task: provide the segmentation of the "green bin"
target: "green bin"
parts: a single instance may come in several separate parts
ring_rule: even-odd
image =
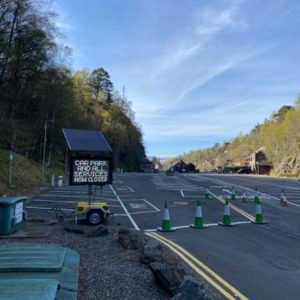
[[[18,230],[19,227],[24,223],[25,219],[25,209],[26,201],[27,197],[0,197],[0,236],[4,236],[9,235]]]

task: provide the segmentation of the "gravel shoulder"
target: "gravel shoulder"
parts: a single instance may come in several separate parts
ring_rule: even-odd
[[[124,300],[129,299],[162,299],[162,300],[172,298],[166,291],[157,284],[151,270],[145,265],[141,263],[141,259],[140,250],[125,249],[118,243],[117,236],[117,231],[113,228],[109,228],[109,234],[104,236],[88,238],[87,234],[78,234],[65,231],[64,224],[60,223],[49,225],[38,223],[36,225],[32,224],[25,226],[30,230],[37,236],[37,232],[44,232],[46,236],[42,237],[28,237],[29,235],[22,236],[20,232],[18,237],[0,238],[0,243],[40,243],[55,244],[76,250],[80,255],[80,267],[78,291],[78,299],[120,299]],[[84,226],[84,230],[88,233],[89,229]],[[34,227],[38,227],[38,231],[34,229]]]
[[[135,299],[154,300],[159,299],[163,300],[172,299],[173,295],[159,285],[148,265],[142,263],[142,247],[135,249],[126,249],[118,242],[120,227],[104,227],[108,229],[108,234],[103,236],[91,237],[88,236],[98,228],[85,225],[75,227],[85,233],[75,233],[64,230],[67,224],[55,221],[51,223],[40,220],[33,220],[26,224],[25,228],[20,230],[10,237],[0,237],[0,243],[39,243],[54,244],[75,249],[80,255],[80,267],[78,287],[78,300],[96,299],[131,300]],[[192,276],[198,283],[204,291],[208,299],[215,300],[224,299],[218,294],[189,267],[179,258],[165,247],[161,244],[162,252],[161,254],[163,259],[171,264],[176,266],[180,273]],[[139,232],[140,239],[144,245],[150,238]]]

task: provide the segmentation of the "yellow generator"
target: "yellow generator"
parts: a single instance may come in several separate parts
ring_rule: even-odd
[[[106,222],[107,219],[110,214],[109,208],[107,202],[78,202],[77,205],[76,211],[76,215],[78,220],[86,220],[89,224],[94,225],[102,224]]]

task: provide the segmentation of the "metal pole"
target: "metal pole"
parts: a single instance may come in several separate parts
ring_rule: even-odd
[[[43,153],[43,163],[42,176],[43,184],[45,184],[45,157],[47,136],[47,120],[45,121],[44,130],[44,138]]]
[[[12,181],[12,151],[10,151],[9,156],[9,185],[11,185]]]

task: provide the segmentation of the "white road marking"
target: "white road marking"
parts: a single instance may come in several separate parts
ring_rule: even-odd
[[[249,221],[242,221],[238,222],[232,222],[231,224],[235,225],[242,224],[251,224],[251,222]],[[181,226],[175,226],[171,228],[173,229],[183,229],[188,228],[191,226],[189,225],[185,225]],[[211,223],[207,224],[203,224],[203,225],[208,227],[219,226],[219,223]],[[153,232],[157,231],[157,229],[145,229],[144,232]]]
[[[26,208],[34,209],[43,210],[49,210],[56,211],[55,208],[51,207],[52,208],[46,207],[42,207],[30,206],[26,206]],[[76,211],[75,209],[59,208],[59,210],[66,211],[70,211],[74,212]]]
[[[226,192],[230,194],[231,194],[231,191],[224,189],[222,191]]]
[[[180,192],[182,197],[185,198],[199,198],[203,196],[193,195],[189,196],[185,195],[183,189],[181,189]],[[196,193],[196,190],[189,190],[187,191],[191,192],[195,191]]]
[[[91,197],[87,196],[83,196],[79,195],[81,196],[65,195],[58,195],[60,196],[56,195],[47,194],[43,194],[39,196],[43,197],[62,198],[73,198],[77,199],[80,198],[84,199],[88,199]],[[113,199],[101,197],[101,195],[93,195],[91,198],[92,201],[101,201],[103,199],[112,200],[112,201],[116,199]]]
[[[142,209],[140,208],[144,209],[147,208],[145,204],[133,203],[129,203],[129,206],[133,209]]]
[[[233,186],[246,190],[253,192],[256,192],[256,190],[249,188],[241,186],[236,184],[232,184],[232,186]],[[267,197],[272,198],[278,201],[280,201],[280,198],[269,195],[265,193],[259,192],[258,193]],[[226,183],[222,181],[217,179],[211,178],[207,178],[207,180],[218,182],[224,183]],[[288,204],[294,205],[295,206],[300,207],[300,205],[292,202],[288,201]],[[202,178],[204,177],[200,175]]]
[[[30,201],[33,202],[50,202],[67,203],[72,203],[85,202],[87,201],[77,200],[54,200],[48,199],[50,200],[42,199],[34,199]],[[103,198],[99,201],[102,202],[118,202],[118,200],[116,199],[109,199]],[[95,202],[97,201],[93,201],[91,202]],[[99,202],[98,199],[97,202]]]
[[[231,224],[235,225],[242,224],[251,224],[251,222],[249,221],[241,221],[237,222],[232,222]]]
[[[111,184],[109,186],[119,201],[126,214],[134,227],[137,231],[140,231],[140,229],[135,222],[128,211],[124,204],[114,189]]]
[[[143,201],[150,205],[152,207],[158,212],[160,212],[160,209],[155,206],[151,203],[145,199],[143,199]]]
[[[138,214],[143,214],[154,213],[158,213],[158,211],[142,211],[140,212],[134,212],[130,213],[133,215]]]
[[[131,192],[135,193],[135,192],[131,187],[127,186],[127,187]]]

